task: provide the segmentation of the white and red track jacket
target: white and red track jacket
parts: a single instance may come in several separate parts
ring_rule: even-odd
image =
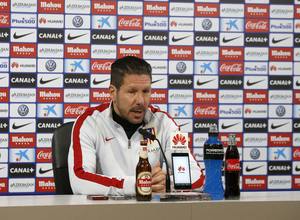
[[[137,130],[129,140],[122,126],[121,126],[112,119],[112,114],[111,103],[106,103],[95,107],[88,108],[82,115],[78,117],[73,127],[71,144],[68,159],[70,183],[74,194],[93,194],[116,195],[131,195],[135,194],[135,172],[139,157],[140,141],[144,138]],[[160,141],[165,152],[170,168],[171,166],[170,133],[179,129],[176,124],[168,114],[150,106],[146,113],[143,128],[152,128],[152,130]],[[190,153],[190,163],[193,188],[201,187],[203,183],[203,178],[201,178],[201,170]],[[162,160],[157,142],[151,142],[148,147],[148,158],[152,167]]]

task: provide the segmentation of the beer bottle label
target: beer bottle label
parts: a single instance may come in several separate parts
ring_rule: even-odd
[[[227,159],[225,163],[225,171],[240,171],[240,163],[239,159]]]
[[[151,173],[149,172],[142,172],[138,174],[136,183],[137,185],[137,189],[139,194],[144,195],[148,195],[152,193],[152,189],[151,178],[152,180]]]

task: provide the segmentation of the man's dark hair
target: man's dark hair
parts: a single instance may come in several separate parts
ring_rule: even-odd
[[[148,63],[143,59],[133,56],[126,56],[126,57],[116,60],[111,66],[111,84],[115,86],[118,90],[120,88],[123,82],[123,79],[125,75],[126,74],[149,75],[151,80],[152,79],[151,72],[152,74],[152,69],[149,63]]]

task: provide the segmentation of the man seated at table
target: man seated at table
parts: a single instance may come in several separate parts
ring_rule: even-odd
[[[151,66],[144,60],[136,57],[128,56],[115,61],[111,67],[111,82],[109,88],[110,95],[112,102],[89,108],[82,115],[78,117],[73,127],[72,136],[72,141],[68,158],[70,182],[74,194],[93,194],[116,195],[131,195],[135,194],[135,171],[139,156],[140,141],[144,138],[138,131],[139,128],[146,128],[151,130],[161,142],[169,163],[171,159],[170,140],[170,133],[179,129],[174,120],[166,113],[150,105],[152,70]],[[148,158],[152,168],[152,192],[165,192],[166,187],[165,182],[166,176],[165,172],[161,167],[162,163],[162,159],[159,147],[157,142],[151,142],[148,147]],[[190,162],[192,182],[192,188],[197,188],[202,186],[201,170],[190,153]]]

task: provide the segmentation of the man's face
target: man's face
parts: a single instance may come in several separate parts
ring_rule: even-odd
[[[113,106],[116,113],[121,117],[133,124],[137,124],[142,122],[144,118],[146,110],[150,102],[151,88],[151,80],[149,75],[126,74],[123,79],[123,83],[119,89],[117,90],[115,86],[111,85],[110,90],[111,97],[113,101]]]

